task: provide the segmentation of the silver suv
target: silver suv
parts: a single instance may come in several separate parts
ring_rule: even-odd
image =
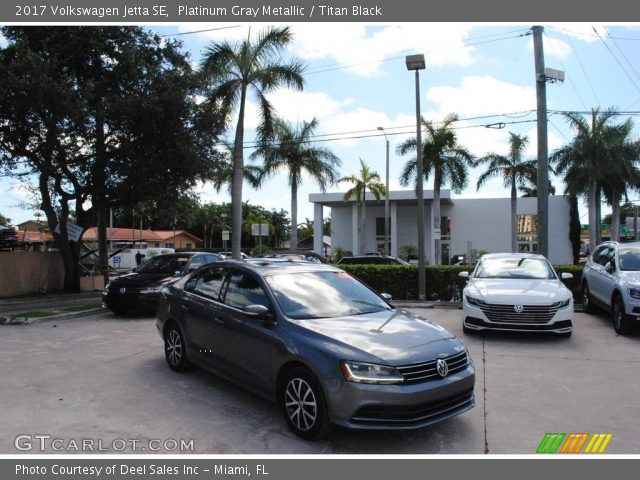
[[[592,314],[596,305],[612,313],[615,331],[622,335],[629,333],[633,323],[640,320],[640,242],[629,243],[605,242],[597,247],[588,259],[583,271],[582,280],[582,291],[584,311]]]

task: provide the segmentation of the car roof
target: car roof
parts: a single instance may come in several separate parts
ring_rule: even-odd
[[[238,267],[243,267],[262,275],[278,273],[304,272],[327,271],[342,271],[341,269],[325,264],[302,261],[294,261],[284,258],[252,258],[240,261],[236,260],[225,260],[215,263],[216,266],[224,266],[226,265]]]
[[[481,259],[502,258],[520,258],[541,259],[546,260],[546,257],[540,254],[530,253],[510,253],[504,252],[506,253],[490,253],[482,255]]]

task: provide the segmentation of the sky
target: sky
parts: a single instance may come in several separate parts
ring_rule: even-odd
[[[455,125],[459,143],[479,157],[490,153],[507,154],[509,131],[528,136],[527,158],[535,158],[537,141],[535,117],[536,101],[533,44],[529,24],[418,23],[380,24],[371,25],[351,23],[306,23],[291,25],[295,37],[284,57],[296,56],[306,62],[305,85],[303,92],[281,89],[268,96],[279,116],[294,124],[318,118],[317,143],[331,149],[342,160],[341,177],[358,173],[360,157],[385,180],[385,137],[378,127],[383,127],[390,142],[390,190],[402,190],[398,178],[408,157],[401,157],[395,150],[404,139],[415,136],[415,73],[406,70],[405,55],[424,53],[427,69],[420,71],[420,92],[421,112],[426,119],[438,122],[452,112],[461,119]],[[636,112],[618,117],[622,122],[630,116],[636,124],[634,136],[640,136],[640,25],[601,25],[566,23],[544,25],[545,66],[565,72],[565,83],[547,84],[548,140],[550,154],[574,137],[560,112],[614,107],[623,112]],[[199,64],[203,50],[213,42],[223,40],[240,41],[269,27],[265,24],[188,24],[146,26],[163,37],[180,39],[195,66]],[[284,173],[273,176],[259,191],[244,185],[243,199],[266,208],[290,211],[289,187]],[[34,210],[18,207],[28,196],[25,188],[12,179],[0,177],[0,212],[16,224],[34,217]],[[484,167],[471,169],[468,187],[453,198],[509,197],[501,179],[492,180],[478,191],[475,184]],[[308,201],[309,194],[319,192],[318,184],[306,177],[298,195],[298,223],[313,217],[313,207]],[[231,199],[225,190],[217,194],[211,185],[205,184],[196,188],[201,202],[226,202]],[[248,144],[254,139],[257,120],[255,103],[249,99],[245,139]],[[551,178],[558,194],[563,192],[560,179]],[[346,185],[330,187],[327,191],[345,191]],[[582,222],[586,223],[587,209],[581,208]],[[225,135],[232,141],[235,125]],[[426,191],[434,186],[430,181],[424,184]],[[0,36],[0,47],[7,43]],[[246,149],[245,162],[251,150]]]

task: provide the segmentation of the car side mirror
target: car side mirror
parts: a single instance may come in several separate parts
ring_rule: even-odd
[[[562,273],[561,274],[561,280],[569,280],[574,278],[572,273],[564,272]]]
[[[392,300],[392,295],[387,293],[381,293],[380,296],[386,301],[384,302],[390,303]]]
[[[610,274],[615,270],[615,269],[612,263],[611,262],[607,262],[607,263],[605,266],[605,271]]]
[[[182,276],[184,272],[180,271],[182,270],[178,270],[176,271],[175,271],[173,276],[176,277],[178,277]]]
[[[463,271],[458,274],[458,276],[461,278],[468,279],[469,277],[469,272],[465,271]]]
[[[269,316],[269,310],[266,306],[258,304],[251,304],[243,307],[243,313],[250,316],[258,318],[265,318]]]

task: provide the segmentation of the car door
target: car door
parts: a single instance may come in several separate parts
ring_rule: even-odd
[[[610,246],[607,243],[596,248],[592,255],[590,263],[590,273],[588,278],[590,294],[594,299],[600,303],[605,302],[605,293],[606,287],[605,283],[606,279],[606,273],[604,267],[608,260],[607,254]]]
[[[185,287],[184,300],[181,306],[185,325],[186,341],[197,362],[218,369],[228,370],[229,362],[223,355],[221,346],[225,344],[224,332],[222,328],[224,308],[220,300],[225,280],[229,272],[226,268],[213,265],[202,270],[194,280],[189,281]]]
[[[284,354],[284,343],[281,339],[280,330],[273,314],[268,318],[260,318],[244,313],[242,309],[248,305],[263,305],[273,312],[272,303],[262,283],[256,275],[246,270],[238,269],[231,272],[227,280],[223,299],[226,310],[222,327],[225,332],[224,356],[233,366],[233,373],[242,384],[258,392],[269,394],[273,391],[280,359]]]
[[[601,276],[601,284],[600,293],[602,296],[602,302],[610,307],[611,303],[611,300],[616,280],[616,272],[615,245],[610,245],[609,248],[604,251],[602,261],[603,267],[600,272]],[[609,265],[609,270],[606,269]]]

